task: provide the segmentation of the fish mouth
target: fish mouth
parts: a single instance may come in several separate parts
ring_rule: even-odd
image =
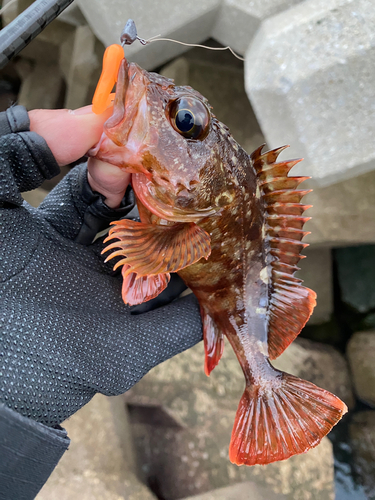
[[[89,152],[90,155],[95,156],[99,159],[113,164],[132,174],[132,186],[139,201],[153,214],[161,219],[173,222],[196,222],[206,217],[217,213],[217,208],[208,207],[201,209],[185,207],[178,207],[174,202],[182,189],[190,192],[190,188],[181,184],[178,186],[173,184],[173,179],[168,180],[159,178],[157,172],[153,172],[143,164],[147,148],[154,144],[157,139],[155,135],[150,133],[149,114],[147,98],[147,88],[150,82],[147,72],[134,63],[130,63],[124,58],[121,63],[118,75],[113,113],[104,125],[104,132],[98,145]]]
[[[195,209],[193,210],[183,209],[164,203],[157,195],[154,182],[145,175],[137,173],[132,175],[132,186],[138,200],[153,214],[162,219],[173,222],[200,222],[203,218],[214,215],[218,215],[218,209],[210,207],[201,210]]]

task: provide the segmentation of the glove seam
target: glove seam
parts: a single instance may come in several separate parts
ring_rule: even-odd
[[[47,157],[48,163],[42,158],[38,157],[35,153],[41,148],[41,144],[39,144],[34,140],[33,136],[34,132],[19,132],[18,134],[21,138],[40,173],[44,179],[50,179],[54,177],[60,173],[60,168],[57,163],[53,155],[46,142],[42,137],[37,134],[35,135],[39,138],[44,142],[44,151],[40,151],[40,154],[43,156],[47,154],[49,157],[48,159]],[[31,149],[29,141],[33,147]],[[35,151],[32,149],[35,148]]]
[[[30,130],[30,121],[27,110],[24,106],[18,105],[14,105],[6,110],[6,114],[9,124],[12,133],[24,132]],[[18,123],[17,115],[14,111],[16,108],[18,113],[23,113],[26,122],[24,127],[22,127],[22,121]]]

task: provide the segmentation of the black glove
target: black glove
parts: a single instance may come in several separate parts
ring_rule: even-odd
[[[197,343],[202,338],[199,306],[194,296],[176,300],[163,308],[132,316],[121,298],[121,276],[112,272],[113,263],[104,264],[104,259],[100,254],[103,247],[102,239],[91,243],[97,231],[128,213],[133,206],[132,192],[128,190],[121,207],[115,211],[106,206],[101,195],[92,191],[87,181],[86,165],[82,165],[74,168],[47,197],[37,210],[22,202],[20,192],[38,187],[44,179],[53,177],[59,172],[58,166],[44,140],[36,134],[28,131],[27,115],[21,107],[8,109],[9,131],[2,116],[2,132],[7,134],[0,137],[0,339],[0,402],[24,416],[52,427],[56,426],[82,407],[98,392],[108,395],[116,395],[127,391],[154,366]]]

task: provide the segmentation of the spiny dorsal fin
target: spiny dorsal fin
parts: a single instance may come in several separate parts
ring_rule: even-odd
[[[316,303],[316,293],[301,285],[302,281],[294,277],[294,273],[299,269],[296,265],[303,256],[299,253],[308,245],[301,242],[304,236],[309,233],[303,231],[304,223],[311,218],[302,216],[303,212],[311,206],[300,204],[301,198],[312,190],[297,190],[299,184],[310,177],[288,177],[289,170],[301,160],[293,160],[276,163],[278,156],[288,145],[262,154],[263,145],[252,153],[251,157],[257,176],[267,214],[266,219],[266,233],[270,247],[269,251],[272,257],[271,268],[271,296],[269,308],[268,345],[270,359],[276,359],[298,335],[308,320]]]

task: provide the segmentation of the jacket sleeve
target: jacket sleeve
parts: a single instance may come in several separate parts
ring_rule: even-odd
[[[45,140],[37,134],[29,131],[30,122],[26,109],[22,106],[15,106],[10,108],[5,112],[0,113],[0,208],[20,207],[23,203],[21,193],[39,187],[45,179],[50,179],[59,173],[60,169]],[[131,188],[128,189],[119,208],[113,210],[105,204],[103,195],[92,191],[87,179],[87,165],[80,165],[72,170],[56,187],[47,197],[39,208],[39,214],[56,229],[62,236],[84,245],[90,245],[96,234],[109,226],[111,222],[127,215],[134,206],[135,202],[134,195]]]
[[[0,114],[0,206],[5,208],[21,206],[23,201],[20,193],[34,189],[40,186],[45,179],[50,179],[59,173],[60,169],[45,140],[37,134],[28,130],[30,124],[28,114],[25,108],[21,106],[15,106]]]
[[[58,428],[51,428],[21,415],[0,403],[0,500],[32,500],[43,486],[69,445],[70,441],[65,430]]]
[[[97,233],[109,227],[110,223],[127,215],[133,209],[135,202],[134,193],[129,186],[119,208],[113,209],[107,206],[104,201],[105,197],[99,193],[92,191],[87,179],[87,164],[82,164],[75,167],[64,177],[39,206],[38,213],[48,222],[64,237],[83,245],[90,245]]]

